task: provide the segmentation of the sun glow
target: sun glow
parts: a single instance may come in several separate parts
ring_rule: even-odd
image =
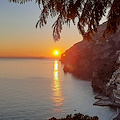
[[[60,53],[57,51],[55,51],[55,55],[58,55]]]
[[[54,50],[53,51],[53,55],[57,57],[61,56],[60,55],[60,50],[56,49]]]

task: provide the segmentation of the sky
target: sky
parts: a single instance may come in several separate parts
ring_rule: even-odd
[[[55,18],[51,19],[49,17],[47,25],[42,28],[36,28],[35,26],[39,18],[41,12],[38,6],[34,1],[30,2],[28,2],[25,4],[11,3],[7,0],[0,0],[0,57],[53,57],[52,51],[55,49],[59,49],[62,54],[64,52],[71,47],[76,43],[81,41],[82,40],[82,36],[79,33],[76,26],[74,26],[71,22],[71,26],[69,29],[69,26],[65,25],[63,28],[60,41],[56,42],[54,42],[52,34],[52,25],[56,19]]]

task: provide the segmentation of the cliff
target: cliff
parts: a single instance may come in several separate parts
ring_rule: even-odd
[[[92,80],[92,86],[95,91],[99,92],[99,95],[95,97],[100,100],[93,105],[105,106],[108,106],[117,107],[119,111],[119,113],[117,117],[114,120],[120,119],[120,26],[118,29],[117,33],[110,35],[112,34],[107,35],[106,40],[105,42],[105,40],[102,35],[103,35],[103,31],[105,30],[107,22],[98,27],[98,32],[94,34],[93,38],[92,36],[93,41],[89,41],[85,39],[84,38],[81,42],[77,43],[63,53],[61,57],[61,63],[64,64],[64,72],[68,72],[72,73],[75,77],[86,80]]]
[[[77,43],[63,53],[61,57],[61,63],[64,64],[64,72],[68,72],[72,73],[75,77],[86,80],[92,80],[92,84],[93,90],[99,92],[99,95],[95,97],[95,98],[100,100],[93,104],[95,105],[102,106],[111,106],[116,108],[117,107],[119,112],[117,117],[114,120],[120,119],[120,26],[118,29],[117,33],[110,35],[112,34],[110,34],[106,36],[106,42],[105,40],[102,35],[103,35],[103,31],[105,30],[107,22],[98,27],[98,32],[94,34],[93,38],[92,36],[93,41],[89,41],[85,39],[84,38],[81,42]]]
[[[73,75],[82,79],[89,80],[93,80],[93,77],[95,77],[97,73],[95,72],[98,71],[104,64],[108,64],[117,61],[120,51],[120,33],[118,29],[118,32],[116,34],[112,35],[108,35],[106,41],[104,39],[102,35],[104,30],[106,26],[106,22],[98,27],[98,32],[94,34],[93,39],[93,41],[89,41],[85,39],[84,39],[80,42],[79,42],[74,45],[69,49],[65,51],[66,52],[62,54],[61,59],[61,63],[65,64],[64,65],[64,70],[65,72],[69,72],[73,74]]]

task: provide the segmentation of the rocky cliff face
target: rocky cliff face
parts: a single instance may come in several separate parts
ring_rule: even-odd
[[[92,80],[92,86],[94,90],[99,92],[100,94],[94,98],[99,99],[94,105],[103,106],[110,106],[114,107],[118,109],[118,116],[112,120],[120,120],[120,26],[116,34],[107,36],[107,38],[106,42],[102,36],[104,30],[106,26],[106,22],[98,27],[98,31],[93,37],[93,41],[88,41],[84,39],[84,40],[74,45],[64,53],[62,54],[61,59],[61,63],[65,64],[64,65],[64,71],[72,73],[73,75],[82,79],[88,80]]]
[[[118,59],[118,57],[120,53],[120,28],[117,33],[113,35],[108,35],[106,40],[106,42],[102,36],[104,30],[106,26],[106,22],[98,27],[98,32],[94,34],[93,39],[93,41],[89,41],[84,39],[81,42],[77,43],[70,48],[71,49],[66,50],[66,52],[62,54],[61,59],[61,63],[65,64],[64,65],[64,70],[65,72],[69,72],[73,74],[73,75],[82,79],[91,80],[94,78],[98,77],[98,71],[99,71],[104,68],[105,64],[107,66],[109,66],[115,63]],[[113,69],[112,69],[111,73],[115,71],[117,68]],[[94,88],[94,84],[93,82],[93,86]],[[110,69],[112,68],[107,67]],[[108,76],[111,77],[111,75]]]

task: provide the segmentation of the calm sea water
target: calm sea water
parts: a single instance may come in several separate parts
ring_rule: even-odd
[[[100,119],[101,120],[112,120],[112,119],[116,114],[116,110],[113,109],[108,107],[101,107],[93,106],[93,104],[96,100],[94,98],[95,95],[92,89],[90,81],[87,81],[79,80],[75,78],[70,74],[64,74],[61,63],[57,60],[39,59],[0,59],[0,120],[46,120],[53,116],[58,118],[63,117],[64,117],[68,114],[81,113],[86,114],[91,116],[95,116],[97,115]]]

